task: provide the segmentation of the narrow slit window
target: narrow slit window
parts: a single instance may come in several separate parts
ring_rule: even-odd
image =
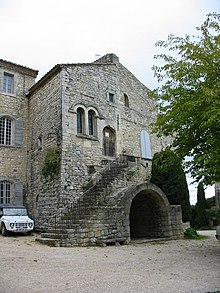
[[[124,94],[124,105],[129,108],[129,99],[127,95],[128,94]]]
[[[84,109],[80,108],[78,108],[77,111],[77,133],[79,134],[83,134],[84,132],[84,118],[85,114],[84,113]]]
[[[88,115],[88,121],[89,135],[94,135],[95,133],[95,112],[91,110],[89,110]]]
[[[113,93],[109,93],[109,102],[114,103],[114,94]]]

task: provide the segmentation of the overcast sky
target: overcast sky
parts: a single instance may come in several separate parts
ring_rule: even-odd
[[[143,83],[151,89],[157,87],[157,83],[153,76],[151,68],[156,62],[152,57],[159,52],[155,45],[156,41],[166,39],[169,34],[173,34],[177,36],[191,35],[196,33],[196,27],[201,25],[209,12],[220,12],[220,0],[103,0],[8,0],[0,0],[0,21],[1,51],[0,58],[39,70],[39,79],[57,63],[76,63],[93,62],[98,54],[114,53],[118,56],[121,63],[126,67]]]

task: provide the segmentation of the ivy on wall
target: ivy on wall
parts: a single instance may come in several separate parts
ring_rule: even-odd
[[[60,149],[57,147],[50,147],[52,148],[48,148],[44,159],[42,168],[41,173],[44,178],[53,180],[55,176],[59,174],[60,170],[60,160],[61,162]]]

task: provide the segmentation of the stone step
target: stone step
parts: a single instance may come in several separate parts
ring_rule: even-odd
[[[37,238],[36,237],[35,241],[39,242],[39,243],[54,247],[59,247],[61,243],[61,239],[45,238],[39,238],[41,237]]]
[[[69,236],[65,233],[66,234],[62,233],[63,234],[59,233],[51,233],[45,232],[47,233],[42,233],[41,236],[41,238],[45,238],[56,239],[63,239],[68,237]]]
[[[120,245],[127,244],[127,238],[123,237],[120,237],[116,238],[112,238],[108,239],[102,238],[104,239],[98,239],[96,242],[97,245],[101,246],[112,245],[112,244],[116,245]]]

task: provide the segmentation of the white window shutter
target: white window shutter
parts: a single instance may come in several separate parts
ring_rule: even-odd
[[[147,131],[146,130],[142,130],[141,133],[141,154],[142,158],[148,159],[152,159],[151,145],[150,141],[150,137]]]
[[[21,147],[23,142],[23,120],[22,118],[18,118],[17,120],[16,118],[15,125],[15,146],[17,147]]]
[[[22,182],[16,182],[14,186],[14,193],[15,197],[14,198],[14,205],[23,205],[23,186]]]

